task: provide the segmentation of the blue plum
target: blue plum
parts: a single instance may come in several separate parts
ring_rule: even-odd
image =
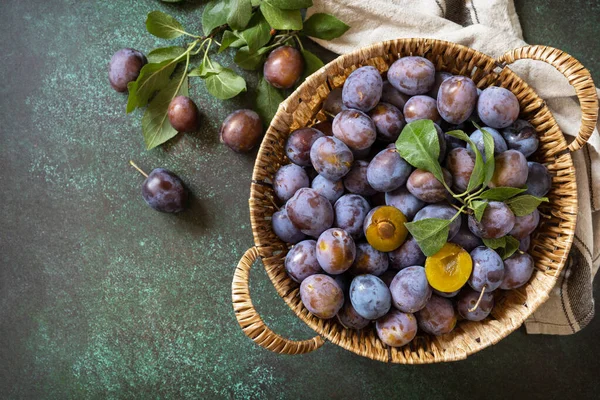
[[[322,132],[314,128],[302,128],[296,130],[291,133],[286,142],[285,151],[288,158],[295,164],[306,167],[311,165],[310,154],[310,150],[315,141],[319,138],[325,136]]]
[[[357,244],[356,245],[356,254],[354,262],[348,271],[349,273],[354,275],[369,274],[379,276],[387,270],[389,265],[389,260],[388,255],[375,249],[367,243],[362,242]]]
[[[379,318],[386,314],[390,310],[391,304],[391,295],[389,289],[381,279],[373,275],[366,274],[356,276],[351,283],[350,292],[349,296],[352,304],[357,313],[364,318],[371,320]]]
[[[385,193],[385,204],[396,207],[405,215],[408,220],[412,220],[418,211],[424,207],[426,203],[420,200],[410,193],[406,187],[403,186],[395,190],[391,191]]]
[[[538,197],[542,197],[546,195],[549,191],[552,185],[552,177],[547,167],[542,164],[535,162],[527,162],[528,168],[528,172],[526,184],[527,188],[526,194],[530,194]]]
[[[367,112],[374,108],[380,100],[382,93],[383,83],[380,72],[374,67],[370,66],[365,66],[357,69],[350,74],[346,80],[343,87],[342,96],[343,103],[346,107]]]
[[[404,116],[407,123],[425,119],[430,120],[437,124],[441,123],[442,119],[438,111],[436,100],[426,95],[418,95],[410,98],[406,103],[403,110]]]
[[[475,110],[478,98],[478,94],[476,85],[470,78],[463,76],[455,76],[443,81],[440,87],[437,98],[437,108],[442,118],[446,121],[452,124],[460,124],[466,121]]]
[[[347,194],[339,198],[334,205],[335,213],[335,217],[334,226],[343,229],[355,239],[360,238],[363,234],[363,223],[371,208],[369,202],[362,196],[354,194]]]
[[[474,321],[480,321],[486,318],[490,313],[494,305],[494,297],[492,293],[487,291],[480,297],[482,297],[477,307],[474,311],[470,311],[477,303],[481,293],[465,287],[461,292],[457,300],[457,310],[460,315],[467,320]]]
[[[501,289],[508,290],[519,288],[527,283],[533,274],[534,266],[534,260],[530,255],[526,253],[515,254],[505,260],[504,261],[504,276],[500,286]]]
[[[413,221],[418,221],[423,219],[432,218],[446,219],[451,220],[456,213],[455,209],[449,205],[441,203],[437,204],[432,204],[428,205],[419,211],[414,217]],[[451,223],[449,227],[449,231],[448,240],[452,240],[459,230],[460,230],[462,221],[461,218],[456,218]]]
[[[388,253],[390,264],[390,268],[401,270],[408,267],[418,265],[424,265],[426,257],[421,250],[416,240],[411,235],[400,247],[395,250]]]
[[[489,202],[484,211],[481,221],[477,221],[474,215],[470,215],[468,221],[468,226],[472,233],[478,237],[486,239],[494,239],[502,237],[508,234],[513,228],[515,224],[515,215],[505,203],[496,201]]]
[[[343,179],[343,184],[347,191],[351,193],[363,196],[373,196],[377,191],[369,185],[367,178],[367,173],[369,162],[362,160],[356,160],[351,169]]]
[[[274,213],[272,217],[272,227],[275,234],[284,242],[294,244],[299,242],[305,239],[306,235],[299,230],[289,219],[287,213],[283,207],[282,209]]]
[[[363,150],[368,148],[375,142],[377,134],[375,125],[372,119],[366,114],[361,111],[350,109],[352,110],[344,110],[337,114],[333,121],[332,129],[334,136],[346,144],[351,150]]]
[[[393,347],[400,347],[405,345],[412,341],[416,335],[418,328],[416,319],[414,315],[409,313],[405,313],[397,310],[391,310],[389,313],[377,320],[376,325],[376,332],[381,341],[387,345]]]
[[[293,281],[300,283],[309,276],[316,274],[323,273],[323,271],[316,257],[316,241],[312,240],[303,240],[292,247],[286,256],[284,264],[286,271]]]
[[[317,139],[312,146],[310,152],[310,157],[312,165],[318,173],[326,178],[334,181],[339,180],[347,174],[351,169],[354,158],[350,149],[340,140],[334,137],[325,136]]]
[[[433,335],[438,336],[451,332],[454,328],[456,326],[457,318],[451,301],[445,298],[433,294],[423,309],[416,313],[419,328],[425,332]]]
[[[502,134],[506,142],[509,149],[513,149],[521,152],[526,157],[528,157],[536,151],[539,145],[539,140],[536,132],[533,126],[528,122],[524,120],[516,120],[512,125],[502,130]]]
[[[419,311],[424,307],[431,297],[432,293],[432,289],[429,285],[425,272],[425,269],[421,266],[410,266],[399,271],[393,280],[390,286],[390,291],[392,296],[393,304],[397,309],[403,312],[412,313]]]
[[[305,170],[301,167],[295,164],[288,164],[279,168],[279,169],[275,174],[273,181],[273,189],[275,194],[282,202],[286,202],[288,200],[301,188],[310,186],[310,184],[308,176]]]
[[[399,109],[392,105],[387,103],[380,103],[368,113],[376,126],[377,139],[383,142],[395,142],[398,138],[406,122],[402,113]]]
[[[334,317],[342,307],[344,303],[344,295],[342,290],[336,281],[332,278],[323,274],[314,274],[304,279],[300,286],[300,294],[302,302],[309,312],[322,319],[329,319]]]
[[[473,289],[480,293],[484,288],[490,292],[498,288],[502,283],[504,276],[504,264],[500,256],[493,250],[484,246],[480,246],[471,251],[470,253],[473,264],[473,270],[468,282],[472,289]]]
[[[332,226],[334,217],[332,205],[326,198],[318,194],[318,192],[309,188],[301,188],[295,194],[286,204],[285,209],[290,220],[294,225],[304,233],[313,237],[317,237],[323,232]]]
[[[387,77],[389,82],[398,90],[402,93],[409,95],[415,95],[424,94],[433,88],[435,81],[435,68],[432,62],[422,57],[416,56],[401,57],[391,65],[388,71]]]
[[[367,181],[371,187],[378,191],[385,192],[394,190],[405,184],[412,170],[412,166],[404,160],[396,149],[384,149],[375,156],[368,165],[367,172]]]
[[[317,175],[313,180],[311,184],[311,188],[315,190],[322,196],[326,198],[333,204],[343,195],[344,191],[344,186],[341,180],[335,181],[330,180],[321,175]]]
[[[490,86],[482,91],[477,102],[477,113],[484,124],[493,128],[499,129],[507,127],[516,121],[519,115],[520,109],[518,100],[512,92],[505,88]]]
[[[339,228],[332,228],[323,232],[318,238],[316,248],[316,257],[322,269],[329,274],[334,275],[340,274],[348,270],[353,263],[356,255],[356,249],[354,241],[350,235],[345,231]]]

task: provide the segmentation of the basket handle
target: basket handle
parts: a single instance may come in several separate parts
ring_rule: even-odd
[[[510,64],[517,60],[524,59],[529,59],[543,61],[551,65],[565,76],[571,85],[575,88],[576,94],[579,100],[582,112],[582,118],[580,130],[576,138],[568,147],[570,151],[575,151],[580,149],[587,141],[593,132],[595,127],[598,116],[598,99],[595,86],[589,72],[577,59],[562,51],[552,47],[536,45],[532,45],[515,49],[506,53],[496,61],[503,63]]]
[[[238,264],[235,271],[232,286],[232,300],[236,318],[245,335],[261,346],[276,353],[285,354],[304,354],[316,350],[324,344],[324,340],[318,335],[310,339],[302,341],[295,341],[284,338],[278,335],[266,326],[254,307],[251,300],[249,292],[249,273],[251,267],[259,257],[259,253],[257,247],[252,247],[245,252]]]

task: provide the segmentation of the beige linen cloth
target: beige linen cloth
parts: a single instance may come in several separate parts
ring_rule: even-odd
[[[458,43],[475,49],[494,57],[499,57],[505,52],[525,45],[518,17],[512,0],[313,0],[313,6],[308,11],[308,15],[323,12],[333,14],[351,27],[342,37],[331,41],[314,40],[320,45],[338,54],[342,54],[370,44],[390,39],[419,37],[439,39]],[[548,301],[539,308],[525,323],[527,333],[560,334],[572,334],[586,326],[594,316],[594,304],[592,282],[600,263],[600,139],[597,127],[585,148],[572,154],[576,168],[579,203],[579,214],[574,243],[567,263]],[[580,124],[580,111],[574,90],[563,76],[552,67],[541,62],[522,60],[510,66],[546,101],[563,132],[568,135],[577,136]]]

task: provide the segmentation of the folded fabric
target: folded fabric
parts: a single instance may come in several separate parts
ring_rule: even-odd
[[[525,45],[519,20],[512,0],[313,0],[313,6],[308,11],[308,15],[319,13],[331,13],[346,23],[351,27],[342,37],[329,41],[314,39],[320,45],[340,55],[373,43],[400,38],[431,38],[455,42],[478,50],[493,57],[498,57],[508,51]],[[568,260],[548,301],[539,308],[525,323],[527,333],[562,334],[572,334],[585,327],[594,316],[594,304],[592,282],[600,263],[600,139],[597,126],[587,145],[582,149],[572,154],[576,170],[578,191],[579,213],[574,242]],[[561,129],[567,135],[575,137],[579,130],[581,113],[574,90],[563,76],[551,66],[538,61],[520,60],[509,67],[521,77],[546,101]]]

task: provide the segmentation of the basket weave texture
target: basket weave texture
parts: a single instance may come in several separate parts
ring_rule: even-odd
[[[236,270],[232,287],[234,311],[244,333],[260,345],[276,352],[287,354],[302,354],[317,349],[327,340],[361,356],[380,361],[404,364],[418,364],[459,360],[501,340],[520,326],[546,299],[566,261],[573,240],[577,211],[577,191],[574,168],[570,152],[579,149],[591,135],[597,118],[598,104],[595,88],[588,71],[576,60],[562,51],[543,46],[529,46],[511,51],[497,60],[467,47],[448,42],[426,39],[400,39],[370,46],[338,58],[311,75],[280,107],[269,128],[260,148],[254,168],[249,203],[255,246],[246,252]],[[411,343],[401,348],[391,348],[381,342],[371,327],[358,331],[344,328],[336,319],[324,320],[311,315],[300,301],[299,286],[289,278],[283,265],[289,247],[275,235],[271,227],[271,216],[276,211],[271,184],[274,175],[280,166],[289,163],[284,151],[285,140],[292,131],[327,119],[321,109],[324,100],[332,89],[342,86],[349,74],[358,67],[372,65],[384,74],[396,59],[410,55],[424,56],[433,62],[437,70],[468,76],[482,89],[492,85],[504,87],[512,91],[520,102],[521,117],[533,124],[541,140],[536,160],[545,164],[553,176],[553,186],[548,195],[550,202],[542,205],[539,210],[545,217],[532,237],[530,252],[534,259],[536,269],[529,283],[521,288],[497,294],[495,306],[490,317],[480,322],[460,321],[451,333],[438,337],[419,333]],[[569,146],[545,103],[531,88],[506,66],[524,57],[549,62],[565,75],[576,89],[582,108],[582,125],[579,135]],[[316,337],[303,341],[292,341],[274,333],[266,326],[252,305],[248,289],[249,269],[259,256],[278,293],[300,319],[318,333]]]

